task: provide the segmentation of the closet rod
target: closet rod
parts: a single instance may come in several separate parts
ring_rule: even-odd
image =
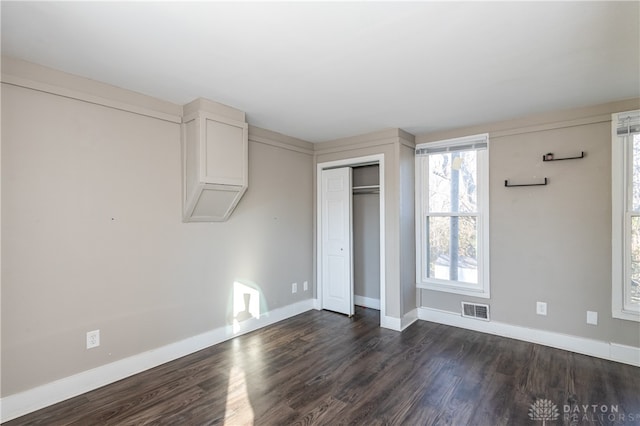
[[[356,186],[352,188],[353,195],[354,194],[375,194],[379,193],[379,185],[366,185],[362,186]]]

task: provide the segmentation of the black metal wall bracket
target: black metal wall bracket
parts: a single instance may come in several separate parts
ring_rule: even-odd
[[[545,177],[543,183],[539,183],[519,184],[509,184],[508,180],[505,180],[505,187],[516,187],[535,186],[544,186],[548,184],[548,178]]]
[[[583,151],[582,150],[580,156],[567,157],[559,158],[555,158],[553,153],[548,153],[544,155],[543,156],[543,162],[558,161],[567,160],[580,159],[585,157],[585,152]]]

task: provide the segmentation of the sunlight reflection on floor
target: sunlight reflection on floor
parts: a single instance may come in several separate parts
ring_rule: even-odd
[[[225,424],[242,425],[248,424],[252,425],[254,422],[254,414],[249,395],[247,391],[247,387],[244,370],[234,365],[231,369],[229,376],[225,414]]]

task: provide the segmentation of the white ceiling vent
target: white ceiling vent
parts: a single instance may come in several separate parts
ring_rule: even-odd
[[[489,305],[483,304],[478,304],[466,302],[462,302],[462,316],[472,318],[484,320],[489,322]]]

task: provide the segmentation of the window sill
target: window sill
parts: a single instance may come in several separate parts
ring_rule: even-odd
[[[419,289],[423,289],[436,291],[457,294],[468,296],[490,299],[490,294],[489,289],[476,289],[461,287],[450,285],[437,284],[427,283],[417,283],[416,286]]]
[[[640,322],[640,312],[627,311],[614,309],[612,312],[612,317],[618,319],[626,320],[631,321]]]

